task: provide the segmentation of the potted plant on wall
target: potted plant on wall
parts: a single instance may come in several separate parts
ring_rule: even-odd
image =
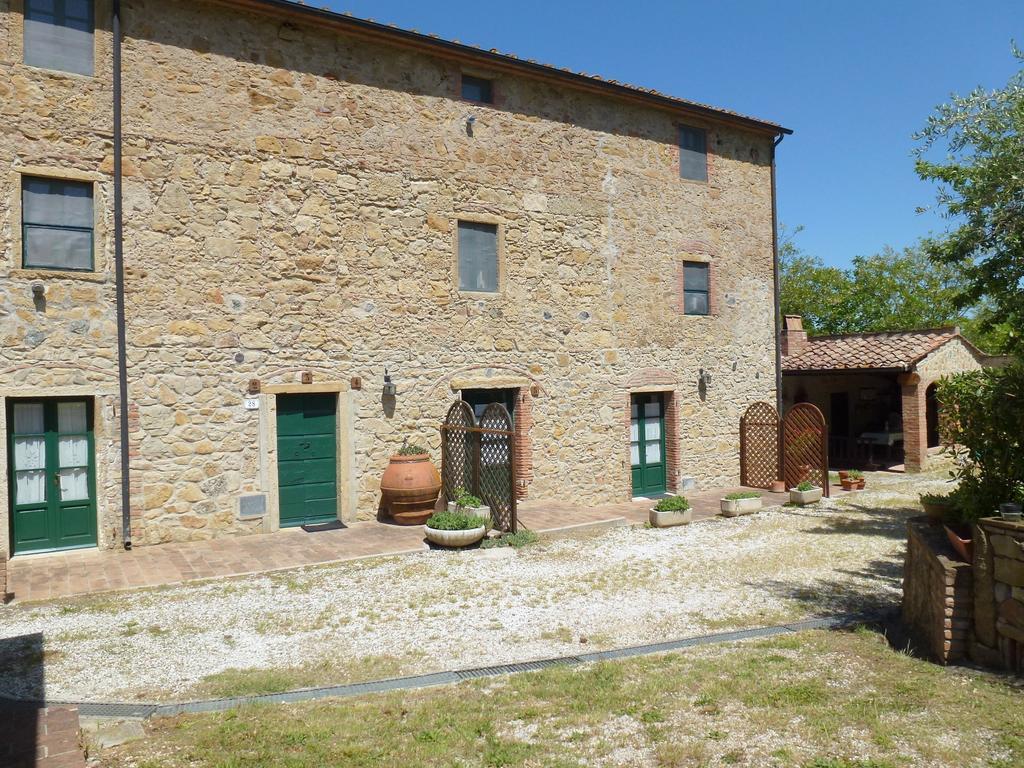
[[[954,497],[951,495],[935,494],[920,494],[920,502],[930,524],[936,526],[940,524],[945,520],[950,518],[950,514],[954,506]]]
[[[727,495],[721,499],[721,515],[725,517],[732,517],[754,513],[762,507],[762,499],[761,494],[754,492],[735,492]]]
[[[790,502],[801,506],[817,502],[821,500],[823,493],[823,489],[814,485],[808,481],[803,481],[795,488],[790,490]]]
[[[396,524],[415,525],[423,524],[432,513],[441,488],[440,476],[426,449],[414,443],[406,443],[392,457],[381,479],[382,503]]]
[[[671,496],[659,500],[649,513],[649,522],[652,527],[662,528],[688,524],[692,521],[692,510],[687,499],[681,496]]]
[[[483,539],[490,524],[490,519],[467,513],[464,509],[458,508],[453,511],[446,509],[435,513],[426,521],[425,530],[426,537],[430,542],[443,547],[455,548],[468,546],[476,543]]]

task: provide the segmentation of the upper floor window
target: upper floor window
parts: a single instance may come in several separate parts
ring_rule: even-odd
[[[94,269],[93,248],[94,236],[93,183],[26,176],[22,178],[22,267],[34,268],[87,271]]]
[[[679,170],[681,178],[698,181],[707,181],[707,136],[705,130],[687,126],[679,126],[679,149],[680,153]]]
[[[91,76],[94,72],[93,40],[94,36],[94,0],[24,0],[24,63],[30,66]]]
[[[709,295],[710,291],[709,282],[709,264],[704,262],[683,262],[684,313],[688,315],[708,315],[710,306]]]
[[[497,292],[499,288],[498,245],[498,225],[468,221],[458,221],[458,274],[459,290],[479,292]]]
[[[466,100],[490,104],[494,102],[494,94],[493,83],[491,80],[463,74],[461,78],[461,98]]]

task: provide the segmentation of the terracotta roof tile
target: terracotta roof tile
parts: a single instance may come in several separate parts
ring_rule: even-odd
[[[949,327],[916,331],[847,334],[826,336],[811,336],[797,354],[783,357],[783,371],[861,370],[870,369],[908,369],[933,350],[959,335],[958,328]]]

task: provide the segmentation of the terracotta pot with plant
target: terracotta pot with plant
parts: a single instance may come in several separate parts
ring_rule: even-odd
[[[431,461],[426,449],[416,444],[406,444],[393,456],[381,479],[383,505],[396,523],[404,525],[421,525],[432,515],[441,487],[440,475]]]
[[[952,495],[932,494],[920,494],[920,502],[927,517],[930,525],[937,526],[941,524],[946,520],[950,519],[950,514],[954,507],[954,501]]]
[[[847,491],[864,489],[865,485],[865,480],[862,472],[858,470],[847,470],[845,479],[840,471],[840,480],[843,489]]]

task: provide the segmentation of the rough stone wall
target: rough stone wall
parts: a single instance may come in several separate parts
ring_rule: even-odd
[[[298,384],[302,371],[342,392],[349,428],[339,439],[354,490],[350,516],[373,516],[386,459],[407,437],[426,443],[439,461],[438,425],[452,398],[455,378],[481,386],[538,386],[531,404],[532,478],[528,496],[602,502],[624,499],[629,492],[629,447],[620,430],[631,376],[641,369],[669,370],[679,422],[679,473],[705,486],[738,483],[738,422],[749,402],[774,399],[769,138],[707,123],[711,168],[708,185],[679,180],[675,115],[503,74],[472,70],[496,80],[499,108],[458,101],[459,63],[201,2],[128,1],[125,5],[125,224],[130,394],[138,415],[135,468],[139,507],[134,522],[137,544],[268,528],[265,522],[237,519],[237,496],[273,489],[272,389]],[[101,266],[96,276],[43,275],[54,298],[44,318],[31,307],[27,276],[16,275],[10,179],[0,179],[5,274],[16,277],[0,286],[5,338],[0,393],[16,387],[47,394],[60,380],[113,392],[114,358],[109,201],[108,75],[76,79],[28,70],[6,56],[3,162],[73,166],[98,176],[106,227],[96,244]],[[501,227],[502,282],[498,294],[462,294],[455,283],[454,228],[459,219],[490,221]],[[717,314],[704,318],[680,314],[678,270],[685,259],[712,261]],[[386,367],[399,385],[394,413],[381,408],[380,385]],[[101,532],[119,520],[116,492],[100,499]],[[243,410],[242,401],[253,378],[263,385],[263,410]],[[116,438],[97,448],[97,465],[116,468]],[[702,399],[696,385],[700,367],[712,372],[714,384]],[[7,34],[21,20],[1,3]],[[43,359],[66,367],[17,368]],[[361,376],[361,390],[333,387]],[[107,56],[110,41],[99,31],[100,55]],[[469,113],[477,117],[471,137],[465,128]]]
[[[980,521],[974,529],[977,542],[975,553],[975,572],[977,583],[975,591],[975,627],[976,647],[973,658],[980,663],[995,664],[1017,673],[1024,671],[1024,524],[1005,521],[999,518],[988,518]]]
[[[924,517],[908,520],[908,543],[904,568],[902,614],[903,624],[914,646],[918,651],[943,664],[954,662],[966,656],[972,620],[972,574],[970,564],[957,561],[941,528],[930,526]]]
[[[932,352],[916,365],[915,370],[926,384],[930,384],[947,375],[960,372],[982,369],[985,358],[979,355],[969,346],[960,339],[953,339]]]

